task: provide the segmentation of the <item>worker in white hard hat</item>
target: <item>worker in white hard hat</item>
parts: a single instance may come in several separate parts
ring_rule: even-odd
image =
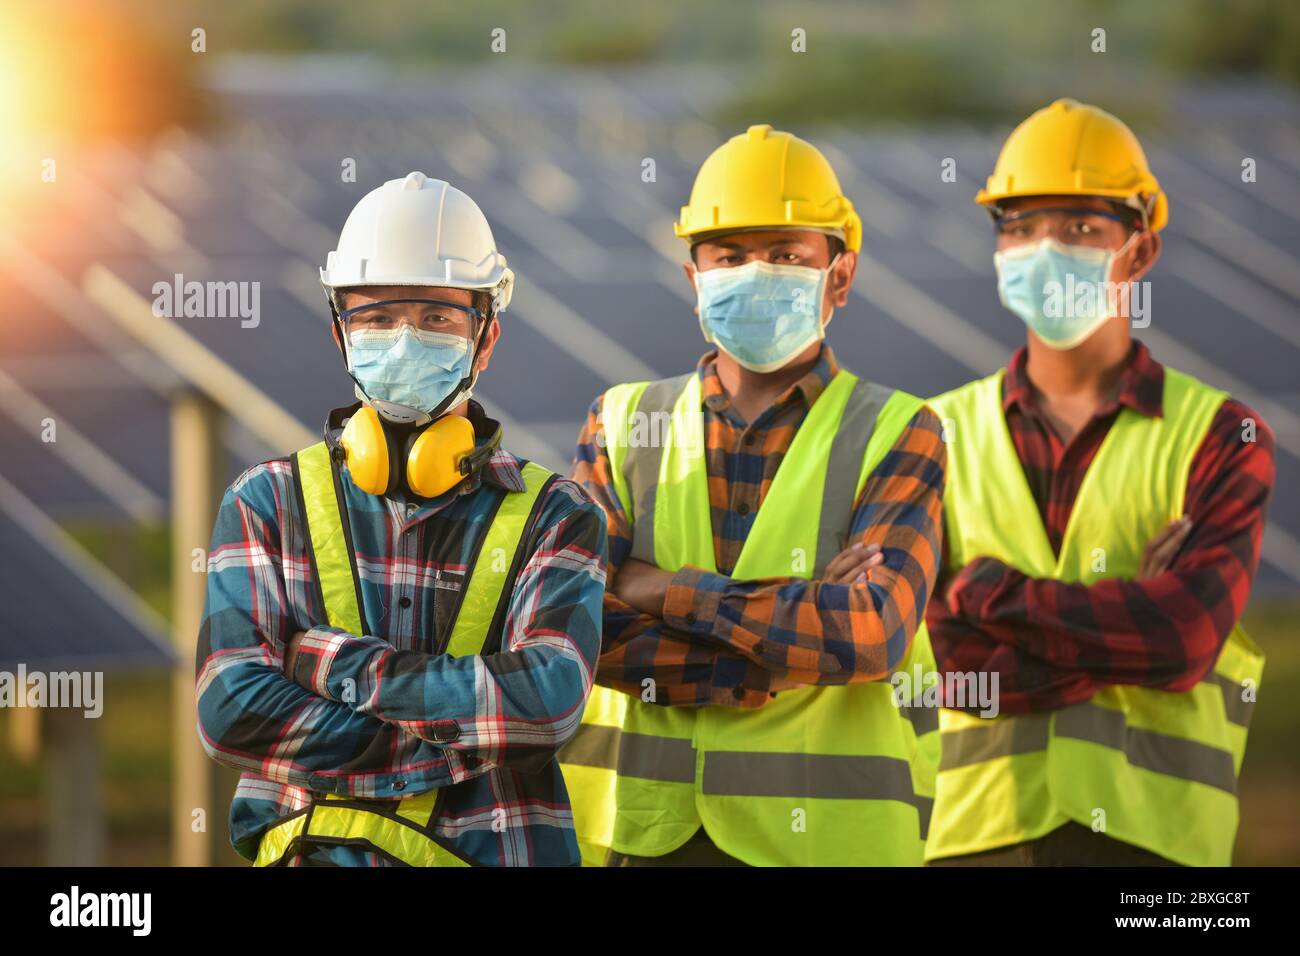
[[[604,515],[578,485],[503,450],[501,427],[470,397],[500,335],[499,316],[510,303],[514,278],[481,211],[469,196],[445,182],[415,172],[370,191],[351,212],[320,276],[333,314],[333,331],[359,402],[328,413],[323,442],[246,470],[224,493],[209,553],[208,597],[197,652],[199,732],[210,756],[243,772],[230,812],[235,850],[259,865],[576,865],[580,856],[554,751],[572,735],[591,687],[600,635],[606,529]]]

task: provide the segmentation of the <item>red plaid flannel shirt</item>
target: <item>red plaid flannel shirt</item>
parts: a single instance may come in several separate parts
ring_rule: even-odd
[[[932,601],[925,616],[940,671],[998,671],[1001,710],[1009,714],[1054,709],[1087,700],[1105,685],[1139,685],[1183,693],[1210,672],[1231,629],[1243,612],[1258,563],[1267,505],[1274,479],[1274,437],[1267,425],[1243,403],[1229,399],[1223,403],[1191,465],[1185,506],[1194,528],[1168,571],[1146,581],[1111,579],[1088,585],[1030,578],[991,557],[978,557],[937,589],[949,599]],[[1149,416],[1161,415],[1164,371],[1142,343],[1134,341],[1114,399],[1104,405],[1066,446],[1042,414],[1026,373],[1027,351],[1022,347],[1010,360],[1003,384],[1003,408],[1012,438],[1053,548],[1058,551],[1081,481],[1121,407]],[[1256,421],[1256,441],[1243,441],[1243,421]]]

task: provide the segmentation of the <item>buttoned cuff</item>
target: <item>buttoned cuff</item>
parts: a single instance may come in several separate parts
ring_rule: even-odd
[[[777,696],[777,692],[750,688],[738,685],[729,687],[715,686],[710,687],[709,692],[710,701],[713,705],[744,709],[756,709],[766,704]]]
[[[673,575],[666,592],[663,608],[663,619],[666,625],[672,629],[702,637],[713,636],[715,622],[724,589],[730,584],[731,579],[691,567],[684,567]]]

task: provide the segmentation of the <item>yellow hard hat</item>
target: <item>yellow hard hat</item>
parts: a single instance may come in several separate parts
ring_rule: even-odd
[[[762,228],[807,228],[825,232],[842,231],[846,247],[856,252],[861,248],[862,222],[849,199],[844,196],[833,168],[822,153],[809,143],[787,132],[777,131],[767,124],[753,125],[715,150],[704,162],[696,178],[688,205],[681,208],[680,222],[673,224],[676,236],[690,240],[703,234]]]
[[[1013,131],[1002,148],[993,172],[974,200],[981,205],[992,206],[1006,198],[1047,195],[1086,195],[1119,199],[1141,212],[1152,231],[1162,230],[1168,219],[1168,203],[1134,134],[1121,120],[1099,108],[1064,97],[1031,115]]]

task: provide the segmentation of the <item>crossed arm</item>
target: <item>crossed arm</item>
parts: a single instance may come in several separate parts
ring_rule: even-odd
[[[605,511],[609,524],[611,591],[605,602],[605,629],[598,681],[639,696],[647,679],[655,681],[656,702],[670,704],[720,703],[759,707],[773,690],[812,684],[839,684],[885,678],[905,656],[933,584],[938,566],[943,479],[946,457],[937,417],[928,409],[920,410],[864,485],[854,510],[848,547],[817,581],[794,576],[747,581],[688,567],[671,574],[630,558],[631,526],[614,488],[602,437],[599,400],[593,406],[579,440],[573,475]]]
[[[1086,700],[1107,685],[1136,685],[1178,692],[1189,691],[1212,670],[1227,636],[1243,612],[1258,561],[1274,471],[1272,434],[1261,422],[1256,442],[1241,441],[1240,420],[1251,413],[1237,403],[1226,403],[1192,464],[1184,520],[1174,521],[1148,544],[1136,579],[1109,578],[1090,585],[1032,578],[992,557],[979,557],[945,579],[942,598],[931,602],[926,618],[939,671],[998,671],[1000,710],[1012,714],[1057,708]]]
[[[390,797],[452,783],[507,764],[528,770],[541,766],[576,729],[591,682],[599,640],[605,540],[603,515],[570,482],[556,482],[542,506],[530,555],[515,582],[499,654],[455,658],[394,649],[385,639],[299,621],[286,588],[284,566],[296,567],[302,558],[284,559],[277,525],[240,494],[228,491],[219,512],[210,554],[208,599],[198,649],[199,732],[208,753],[220,762],[299,787]]]

